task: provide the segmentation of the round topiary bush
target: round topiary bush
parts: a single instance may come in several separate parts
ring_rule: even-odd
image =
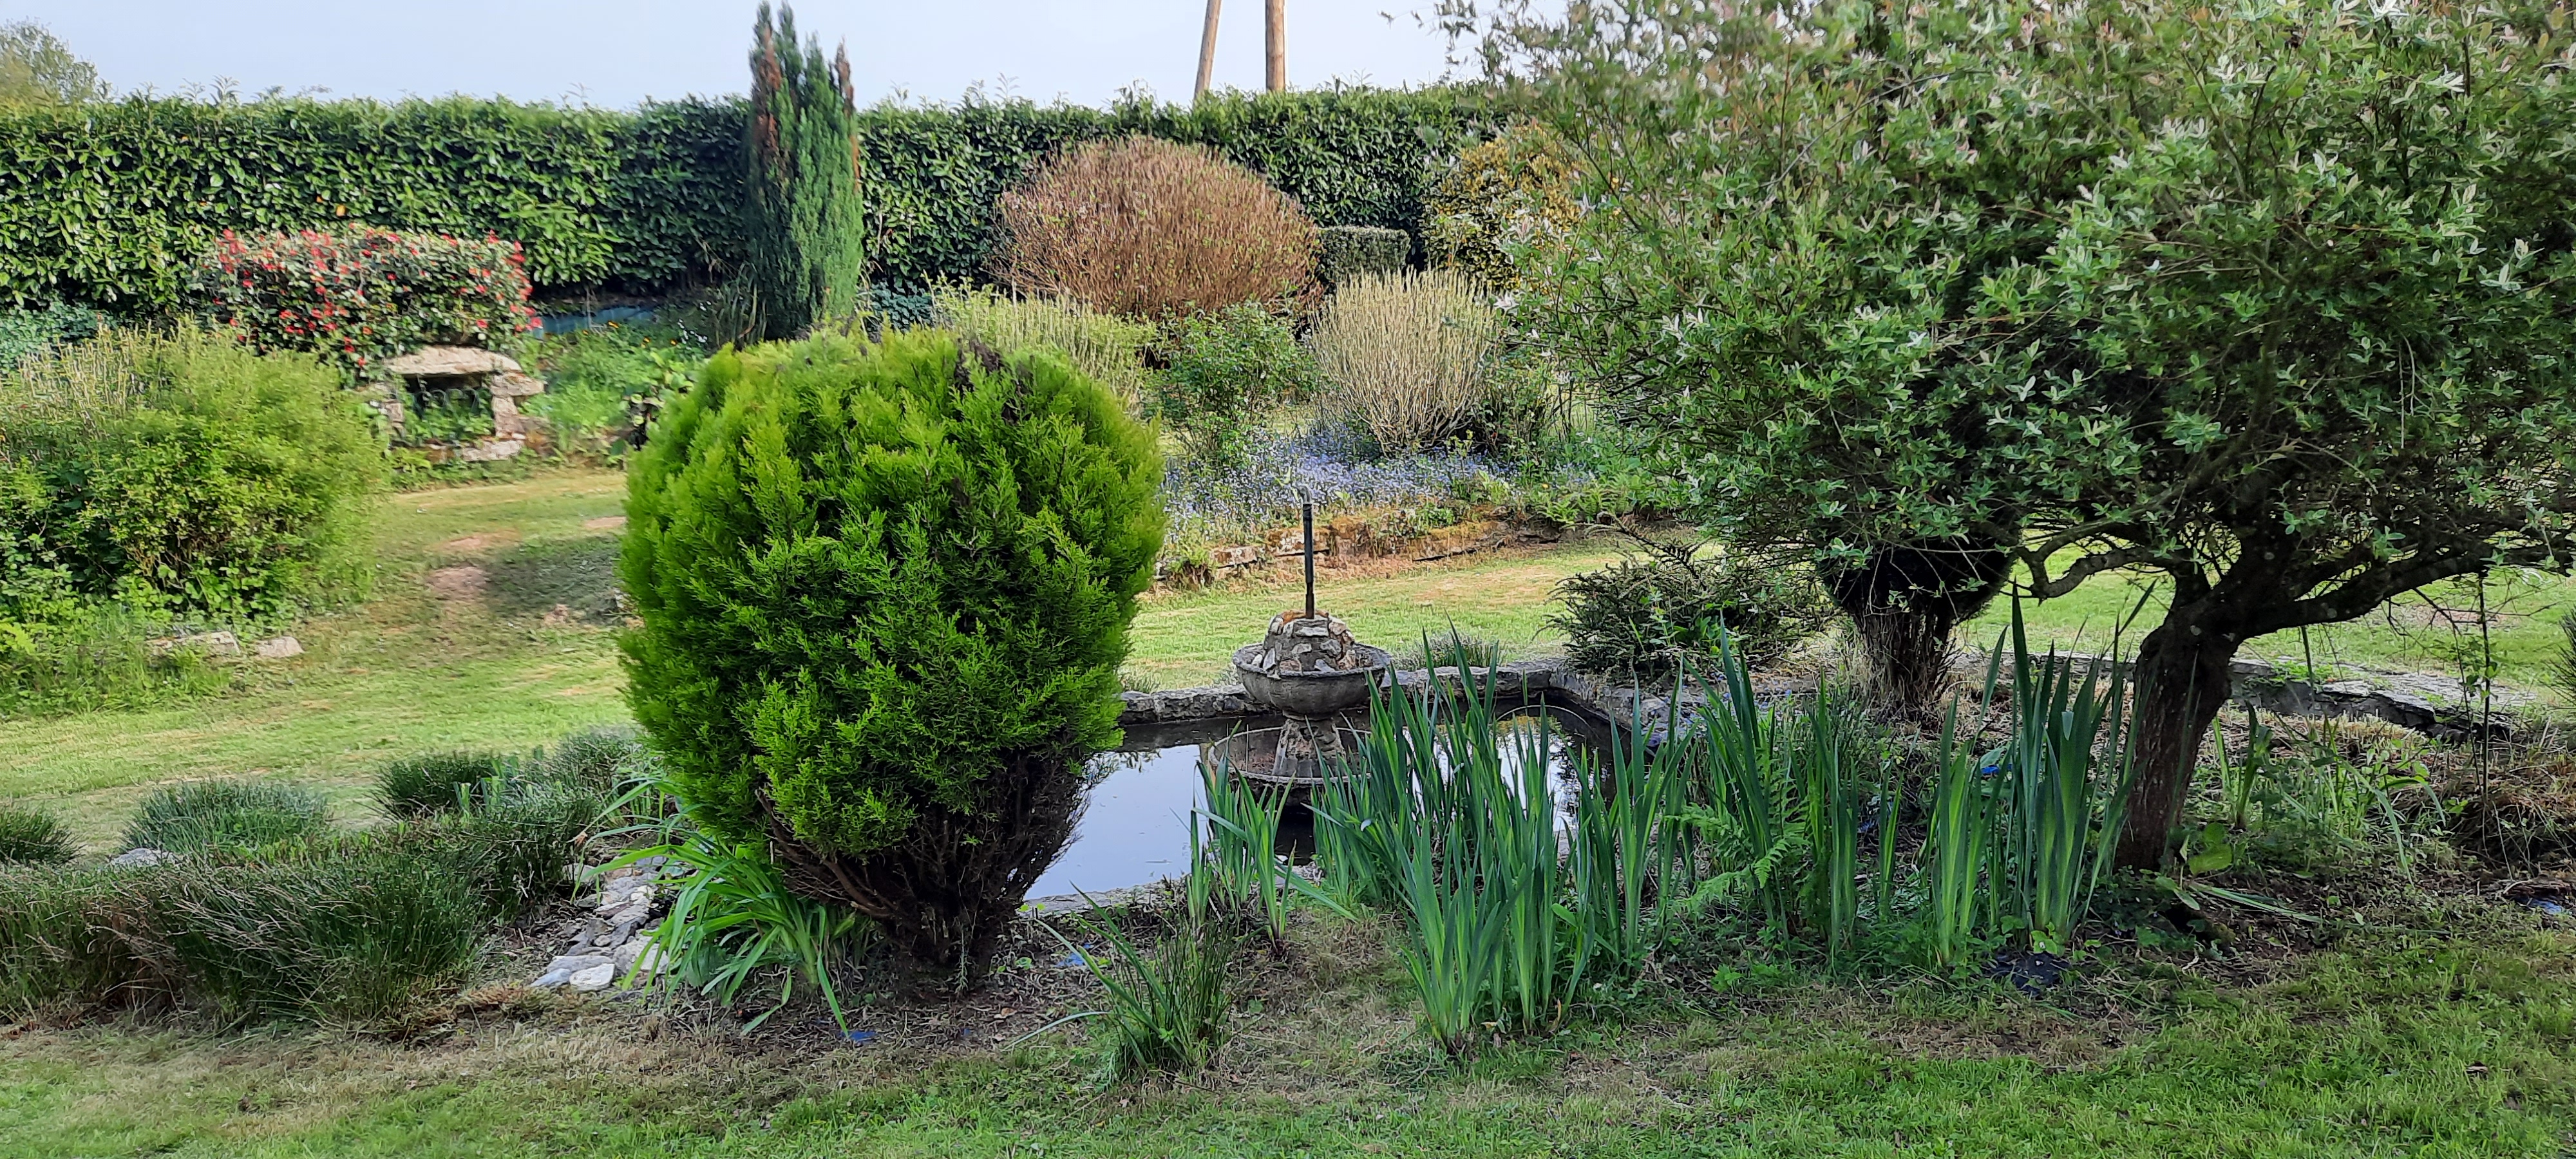
[[[223,848],[254,848],[317,835],[329,829],[327,802],[317,793],[298,786],[237,781],[202,781],[171,786],[146,797],[124,832],[127,847],[186,852]]]
[[[878,922],[905,966],[965,986],[980,980],[1016,904],[1068,841],[1083,789],[1082,762],[1118,741],[1118,666],[1128,651],[1128,628],[1161,542],[1161,461],[1152,436],[1107,389],[1041,350],[1001,358],[940,331],[909,331],[875,344],[838,334],[718,356],[662,421],[632,469],[622,576],[643,625],[625,638],[631,704],[699,825],[729,840],[765,842],[799,893],[848,905]]]
[[[1025,295],[1066,295],[1102,312],[1153,319],[1217,310],[1232,304],[1297,296],[1310,287],[1316,248],[1315,229],[1299,203],[1251,170],[1224,159],[1209,148],[1142,137],[1077,144],[1047,162],[1024,183],[1000,198],[999,217],[1008,239],[998,267],[1004,281]]]

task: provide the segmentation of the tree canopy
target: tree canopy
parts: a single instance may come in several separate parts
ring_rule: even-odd
[[[2173,601],[2142,650],[2142,761],[2125,862],[2159,859],[2237,644],[2266,632],[2348,618],[2423,584],[2502,565],[2564,563],[2576,414],[2566,353],[2576,337],[2567,6],[2493,9],[2297,0],[2218,10],[2184,2],[1724,5],[1686,0],[1629,0],[1544,19],[1516,6],[1489,25],[1492,61],[1520,72],[1539,115],[1569,141],[1593,210],[1549,271],[1552,292],[1523,298],[1523,325],[1602,391],[1621,420],[1659,431],[1708,515],[1738,537],[1851,560],[1883,544],[1998,544],[2013,551],[2042,599],[2115,570],[2160,572]]]
[[[109,99],[109,86],[98,78],[95,68],[77,56],[45,26],[32,20],[22,20],[0,25],[0,108],[25,106],[72,105]]]

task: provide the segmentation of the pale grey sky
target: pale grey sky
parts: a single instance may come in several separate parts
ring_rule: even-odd
[[[167,93],[228,78],[245,96],[274,86],[380,98],[451,93],[629,106],[644,98],[741,92],[753,0],[34,0],[0,0],[0,22],[30,17],[48,25],[121,92],[148,87]],[[1194,73],[1204,0],[805,0],[794,5],[801,30],[819,34],[827,50],[846,39],[862,102],[904,91],[913,97],[952,101],[978,81],[1044,102],[1059,97],[1097,106],[1138,81],[1165,98],[1187,100]],[[1434,81],[1442,75],[1446,41],[1414,19],[1432,0],[1288,0],[1288,60],[1292,86],[1319,86],[1338,78],[1390,86]],[[1262,78],[1262,0],[1225,0],[1216,74],[1218,87],[1259,88]]]

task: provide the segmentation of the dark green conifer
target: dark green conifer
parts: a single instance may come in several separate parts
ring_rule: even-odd
[[[865,281],[864,228],[854,95],[845,45],[827,66],[816,39],[798,43],[791,9],[781,6],[774,21],[768,3],[762,3],[756,18],[747,148],[747,264],[755,336],[777,339],[798,336],[820,319],[850,314],[858,308]]]

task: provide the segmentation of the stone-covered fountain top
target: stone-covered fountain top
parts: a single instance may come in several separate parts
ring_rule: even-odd
[[[1263,641],[1237,650],[1233,662],[1250,698],[1289,717],[1326,718],[1367,704],[1372,685],[1382,681],[1393,660],[1386,650],[1356,642],[1342,619],[1326,614],[1302,616],[1293,609],[1273,618]]]
[[[1324,780],[1335,757],[1348,749],[1337,715],[1367,704],[1373,687],[1389,678],[1393,657],[1385,650],[1356,642],[1346,622],[1315,609],[1312,507],[1305,505],[1306,608],[1282,612],[1271,621],[1262,642],[1237,649],[1233,663],[1249,699],[1287,718],[1281,727],[1240,734],[1210,747],[1211,755],[1248,779],[1295,788]]]
[[[1366,704],[1373,684],[1380,682],[1391,668],[1392,658],[1386,650],[1358,643],[1343,620],[1316,610],[1312,503],[1303,504],[1303,552],[1306,603],[1302,614],[1292,609],[1273,618],[1262,642],[1237,649],[1233,663],[1250,699],[1292,718],[1317,721]]]

